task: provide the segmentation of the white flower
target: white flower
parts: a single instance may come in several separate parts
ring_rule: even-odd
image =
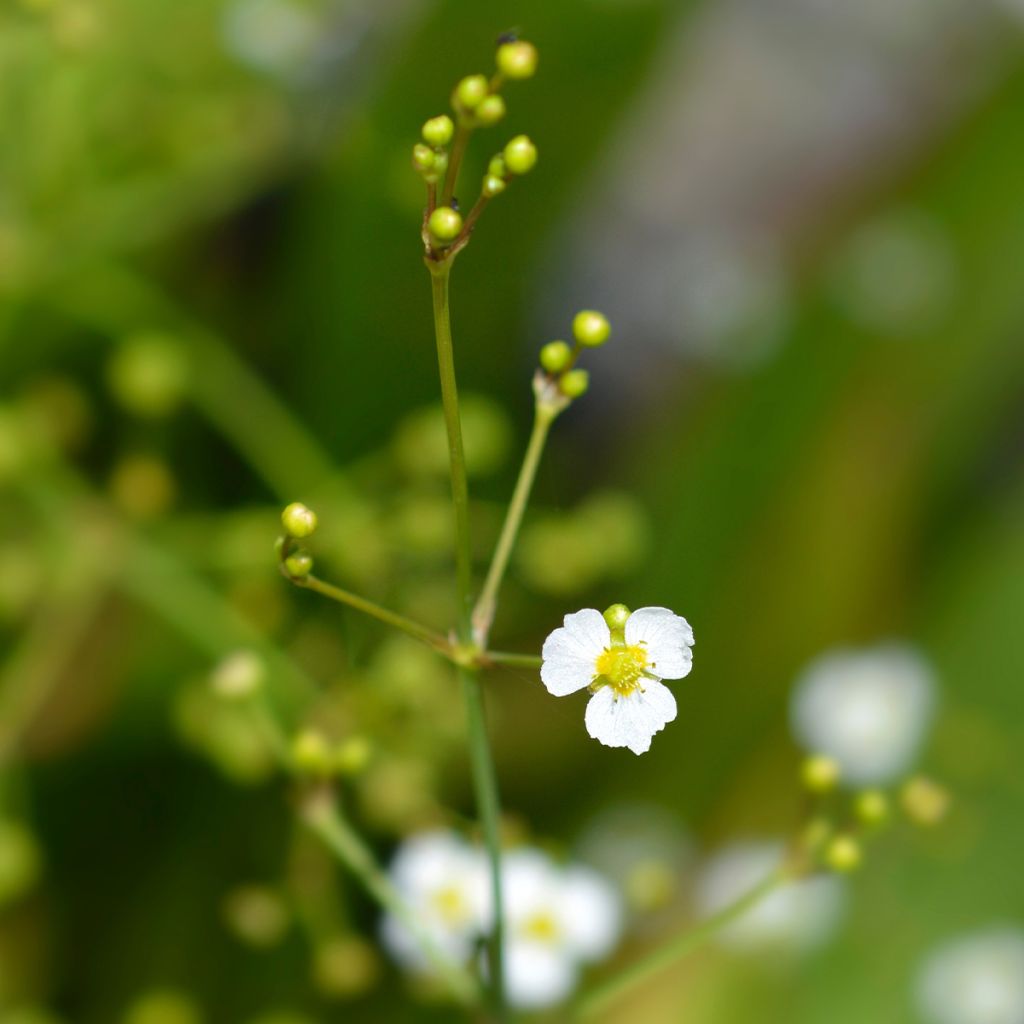
[[[1024,930],[1006,927],[978,933],[956,939],[940,947],[925,960],[917,978],[917,1001],[923,1019],[930,1024],[1024,1024]]]
[[[829,938],[838,922],[845,902],[845,889],[842,881],[834,876],[816,876],[783,884],[767,894],[740,917],[717,933],[717,941],[726,947],[743,953],[768,949],[801,952],[819,945]],[[717,853],[705,864],[698,877],[696,891],[697,910],[703,918],[711,916],[751,891],[778,867],[784,855],[784,844],[774,841],[748,841],[731,844]]]
[[[589,735],[610,747],[627,747],[638,755],[649,749],[653,735],[676,717],[676,698],[660,680],[684,678],[692,667],[693,632],[686,620],[666,608],[646,607],[631,613],[622,606],[614,606],[605,613],[619,627],[613,632],[604,615],[592,608],[564,616],[564,626],[553,631],[543,644],[541,678],[550,693],[560,697],[588,687],[594,692],[585,712],[585,724]]]
[[[512,1005],[526,1010],[554,1005],[564,1000],[574,989],[581,964],[592,962],[608,954],[618,940],[623,922],[618,897],[609,884],[597,873],[580,866],[559,867],[538,850],[526,849],[509,852],[502,861],[505,914],[505,981],[507,997]]]
[[[486,866],[481,854],[452,833],[439,830],[419,834],[404,841],[388,869],[394,886],[423,929],[450,958],[458,962],[469,962],[487,913],[488,895]],[[383,942],[397,959],[413,970],[426,971],[429,966],[416,939],[402,922],[391,913],[383,919],[381,934]]]
[[[808,667],[799,680],[791,704],[791,722],[797,740],[811,752],[829,756],[839,764],[844,781],[857,785],[881,783],[897,778],[909,769],[924,737],[933,710],[935,686],[931,670],[921,656],[911,648],[893,645],[862,651],[838,651],[819,658]]]

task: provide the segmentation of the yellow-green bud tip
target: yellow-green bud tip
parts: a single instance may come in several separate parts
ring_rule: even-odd
[[[313,559],[309,552],[302,550],[291,553],[285,560],[283,564],[288,575],[296,579],[302,579],[309,575],[313,567]]]
[[[890,812],[890,805],[887,796],[879,790],[867,790],[858,794],[854,802],[854,810],[857,817],[864,825],[874,826],[882,824],[888,819]]]
[[[573,369],[563,374],[559,379],[559,387],[563,394],[570,399],[578,398],[585,394],[589,386],[589,375],[587,371],[582,369]]]
[[[499,71],[505,78],[520,80],[532,77],[536,72],[538,61],[538,52],[534,45],[526,41],[512,41],[503,43],[498,47],[496,55],[496,64]]]
[[[415,170],[420,173],[427,173],[433,170],[437,159],[435,152],[428,146],[422,143],[418,143],[414,145],[412,153],[412,163]]]
[[[312,729],[304,729],[293,739],[291,747],[292,760],[296,769],[303,773],[322,776],[329,775],[333,767],[332,753],[326,740],[320,732]]]
[[[451,207],[443,206],[434,210],[429,219],[428,224],[429,230],[433,238],[440,242],[451,242],[460,234],[463,224],[462,216]]]
[[[315,532],[317,525],[317,518],[315,513],[305,505],[297,501],[288,505],[281,514],[282,525],[289,536],[298,539],[309,537]]]
[[[506,177],[508,171],[502,154],[497,154],[489,162],[487,171],[487,175],[502,179]]]
[[[572,349],[564,340],[557,340],[548,343],[542,347],[540,354],[540,362],[543,368],[550,374],[557,374],[566,369],[572,359]]]
[[[623,604],[613,604],[604,611],[603,616],[610,630],[623,630],[631,613],[630,609]]]
[[[573,330],[574,336],[580,345],[588,347],[597,347],[605,343],[610,336],[611,328],[607,319],[602,313],[592,310],[584,310],[577,313],[573,322]]]
[[[536,147],[526,135],[520,135],[515,137],[506,144],[502,154],[507,171],[516,175],[523,175],[529,172],[536,164],[538,155]]]
[[[834,759],[821,755],[814,755],[805,759],[801,767],[801,776],[803,784],[809,791],[816,793],[825,793],[833,790],[840,780],[840,767]]]
[[[448,115],[439,115],[426,121],[422,128],[422,136],[425,142],[431,146],[438,147],[446,146],[450,141],[454,132],[454,123]]]
[[[939,784],[924,776],[916,776],[907,781],[900,792],[900,800],[907,817],[916,824],[924,826],[932,826],[941,822],[948,812],[951,801],[950,793]]]
[[[836,872],[847,873],[854,871],[861,865],[863,858],[863,850],[860,843],[850,835],[842,835],[834,838],[826,847],[824,857],[826,865]]]
[[[491,94],[483,99],[476,107],[474,113],[479,124],[483,126],[490,126],[497,123],[505,116],[506,106],[502,97],[497,94]]]
[[[453,103],[456,108],[462,108],[466,110],[473,110],[482,102],[489,92],[489,83],[487,77],[481,74],[465,76],[457,85],[453,97]]]
[[[506,183],[502,178],[491,175],[487,175],[484,180],[482,187],[482,193],[490,199],[502,193],[506,187]]]
[[[348,776],[354,776],[359,774],[367,767],[372,755],[372,746],[369,740],[362,736],[353,736],[341,743],[335,752],[335,764],[339,773]]]

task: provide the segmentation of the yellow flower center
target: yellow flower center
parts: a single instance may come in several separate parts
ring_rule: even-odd
[[[595,661],[596,674],[608,682],[617,695],[625,697],[630,695],[638,688],[648,666],[647,653],[642,645],[613,645],[602,652]],[[601,685],[600,680],[596,680],[597,685]]]
[[[458,924],[468,916],[468,908],[463,894],[457,886],[446,886],[433,893],[432,900],[434,908],[443,920],[449,924]]]
[[[553,943],[557,941],[560,935],[560,929],[556,920],[551,914],[545,911],[541,911],[529,917],[524,923],[522,929],[524,937],[535,941]]]

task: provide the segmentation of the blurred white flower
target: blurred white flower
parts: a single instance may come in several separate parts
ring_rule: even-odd
[[[772,949],[789,952],[802,952],[823,944],[833,933],[840,920],[845,901],[845,889],[842,881],[834,876],[816,876],[784,884],[770,892],[738,919],[718,932],[717,941],[727,948],[744,952]],[[708,860],[698,875],[695,897],[698,912],[703,917],[711,916],[751,891],[768,877],[780,864],[785,852],[784,844],[774,841],[747,841],[732,844],[722,849]]]
[[[917,976],[917,1002],[922,1018],[930,1024],[1024,1024],[1024,930],[1006,927],[964,936],[943,945],[926,958]]]
[[[935,701],[935,685],[932,671],[921,655],[909,647],[894,645],[859,651],[838,651],[824,655],[810,664],[798,681],[790,706],[792,728],[799,743],[812,753],[827,755],[839,764],[844,781],[857,785],[882,783],[898,777],[910,769],[930,722]]]
[[[550,633],[543,646],[541,680],[554,696],[564,696],[588,687],[594,692],[586,708],[585,721],[589,735],[610,747],[627,747],[638,755],[649,749],[653,735],[676,717],[676,699],[660,680],[684,678],[692,668],[693,632],[686,620],[663,607],[645,607],[628,614],[621,638],[614,639],[603,614],[591,608],[564,616],[564,625]]]
[[[469,961],[487,913],[488,894],[486,866],[481,854],[452,833],[439,830],[415,835],[404,842],[393,859],[389,871],[393,884],[422,927],[442,951],[458,962]],[[413,970],[426,971],[428,966],[420,946],[404,924],[389,913],[383,920],[381,933],[383,942],[396,959]]]
[[[509,1003],[523,1009],[546,1007],[563,1001],[575,987],[580,965],[605,957],[615,945],[622,930],[622,912],[616,892],[600,874],[579,866],[560,867],[538,850],[524,849],[510,852],[503,860],[503,876],[506,930],[505,944],[505,982]]]
[[[225,11],[223,29],[226,49],[244,63],[258,70],[274,73],[289,73],[310,56],[318,35],[318,23],[309,8],[296,0],[235,0]]]

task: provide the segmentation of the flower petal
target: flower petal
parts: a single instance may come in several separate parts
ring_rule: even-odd
[[[622,908],[617,894],[608,881],[591,869],[580,866],[571,866],[565,870],[560,889],[560,916],[567,934],[567,942],[574,955],[583,961],[595,961],[607,955],[618,941],[622,928]]]
[[[670,690],[659,682],[651,680],[627,697],[619,697],[610,686],[603,686],[588,702],[585,717],[586,728],[590,736],[611,747],[627,747],[638,755],[649,749],[653,735],[676,717],[676,701]]]
[[[574,989],[577,977],[577,970],[570,956],[559,947],[535,942],[509,941],[505,954],[505,979],[507,996],[513,1006],[523,1009],[538,1009],[562,1002]]]
[[[692,668],[692,653],[691,648],[694,643],[693,631],[687,621],[667,608],[655,607],[644,607],[633,612],[625,623],[625,640],[628,645],[644,643],[654,674],[660,678],[679,679],[687,675]]]
[[[584,688],[590,684],[595,675],[595,660],[611,642],[610,631],[601,613],[594,609],[584,609],[564,617],[564,626],[553,631],[545,641],[542,651],[541,679],[549,692],[556,696],[563,696]]]

